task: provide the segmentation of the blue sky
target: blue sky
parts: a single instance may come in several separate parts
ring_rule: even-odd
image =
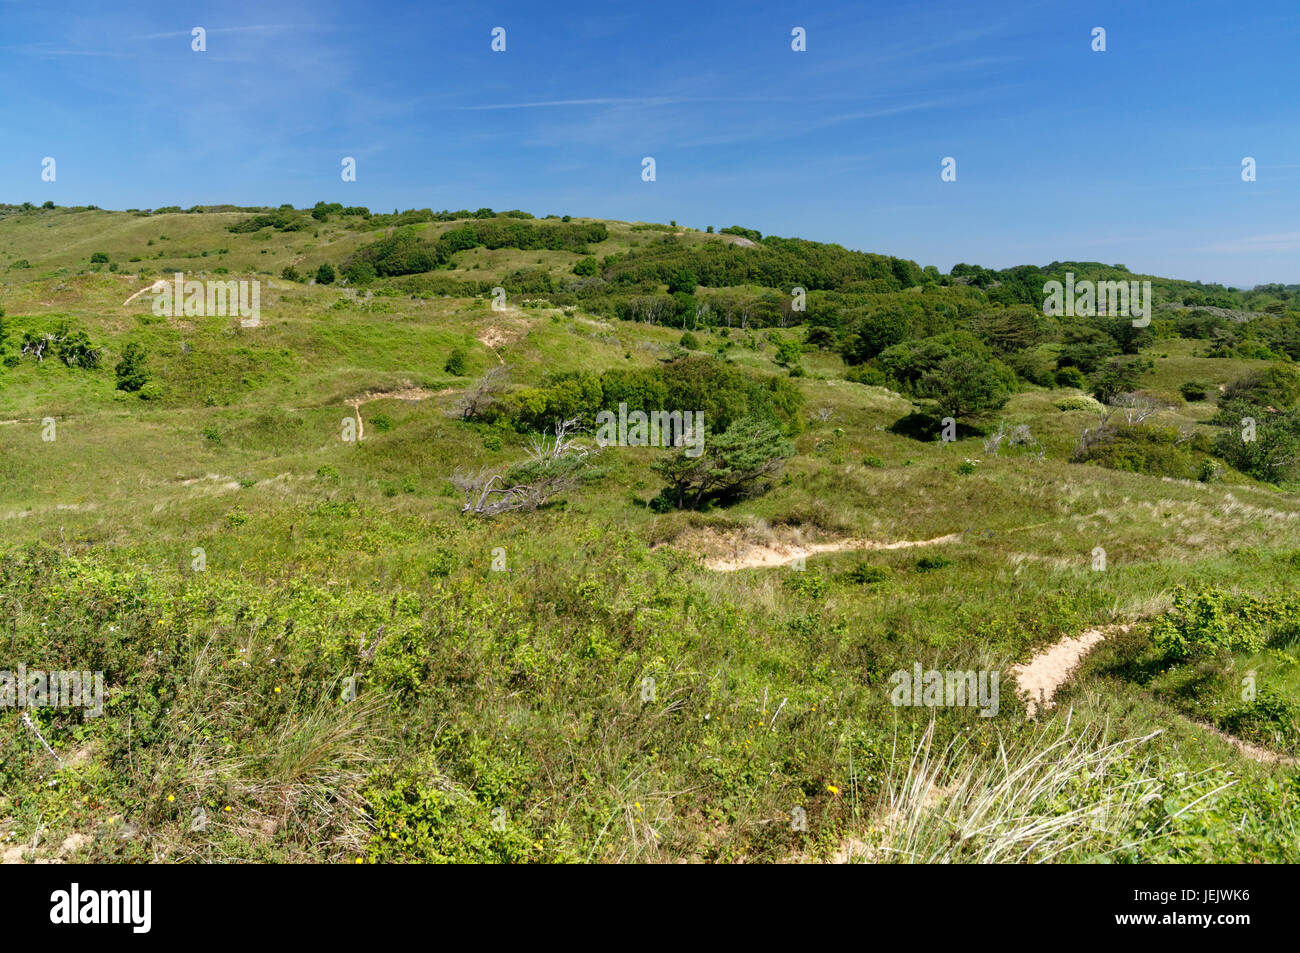
[[[92,204],[110,208],[335,201],[376,209],[487,207],[719,227],[734,224],[898,255],[947,269],[960,260],[995,267],[1073,259],[1122,263],[1137,271],[1243,286],[1269,281],[1300,282],[1300,4],[1289,2],[955,3],[614,3],[151,3],[46,4],[0,0],[0,200]],[[340,181],[341,157],[357,158],[357,182]],[[190,51],[193,26],[207,29],[207,53]],[[1241,182],[1242,157],[1257,159],[1257,182]],[[641,181],[641,158],[656,157],[657,181]],[[39,179],[44,156],[57,159],[57,182]],[[957,159],[957,181],[939,180],[944,156]],[[789,48],[794,26],[807,30],[807,52]],[[1090,49],[1095,26],[1107,29],[1107,52]],[[496,25],[506,28],[506,52],[489,49]]]

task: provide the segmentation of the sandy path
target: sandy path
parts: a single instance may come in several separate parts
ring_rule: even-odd
[[[1050,709],[1055,692],[1074,672],[1085,656],[1111,633],[1128,631],[1132,624],[1119,624],[1090,629],[1076,637],[1066,637],[1039,653],[1028,662],[1009,668],[1026,698],[1027,716],[1033,719],[1039,706]],[[1192,721],[1197,726],[1231,745],[1244,756],[1261,763],[1295,766],[1300,763],[1298,759],[1237,738],[1207,723]],[[827,861],[833,864],[860,862],[876,862],[879,858],[879,851],[860,838],[850,836],[844,840]],[[931,792],[927,792],[927,805],[932,801]]]
[[[1193,722],[1204,730],[1230,744],[1245,756],[1262,763],[1273,763],[1294,766],[1300,763],[1295,757],[1283,754],[1243,740],[1227,733],[1207,723],[1197,721]]]
[[[1130,623],[1090,629],[1076,637],[1066,637],[1038,654],[1024,664],[1011,666],[1010,670],[1026,699],[1026,710],[1029,718],[1034,718],[1039,707],[1052,708],[1055,691],[1071,677],[1085,656],[1108,635],[1115,632],[1127,632],[1131,627]],[[1230,744],[1244,756],[1261,763],[1297,765],[1300,761],[1295,758],[1240,739],[1204,722],[1187,719],[1200,728]]]
[[[960,539],[960,534],[950,534],[929,540],[882,542],[864,539],[852,539],[826,543],[792,544],[750,544],[742,552],[739,546],[734,547],[731,556],[706,559],[704,566],[712,571],[729,572],[750,568],[769,568],[790,565],[800,558],[820,553],[859,550],[890,550],[955,542]]]
[[[358,397],[352,398],[344,401],[345,405],[353,408],[357,423],[357,433],[356,438],[359,442],[364,437],[364,426],[359,407],[364,403],[372,400],[385,399],[397,399],[407,401],[420,401],[436,395],[431,391],[416,387],[408,387],[402,390],[373,392],[367,392]]]
[[[166,289],[169,283],[164,279],[160,279],[145,287],[139,290],[130,296],[122,305],[124,307],[136,298],[145,293],[152,291],[156,293]]]
[[[1022,694],[1026,695],[1027,716],[1033,719],[1039,706],[1051,709],[1055,692],[1073,673],[1086,655],[1112,631],[1128,632],[1129,625],[1090,629],[1076,637],[1066,637],[1023,664],[1011,666],[1010,673],[1015,677]]]

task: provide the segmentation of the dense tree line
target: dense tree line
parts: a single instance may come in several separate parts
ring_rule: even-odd
[[[502,420],[522,431],[546,431],[558,420],[577,419],[590,428],[600,410],[617,411],[621,403],[630,411],[674,410],[704,412],[708,433],[721,433],[741,419],[766,420],[784,434],[797,434],[800,424],[798,413],[803,395],[784,377],[752,374],[710,357],[691,356],[650,368],[615,368],[599,373],[568,373],[556,375],[539,387],[526,387],[506,393],[477,409],[475,416],[491,421]]]
[[[589,244],[604,241],[608,231],[603,223],[532,222],[524,220],[494,219],[474,220],[446,231],[432,241],[415,229],[403,228],[361,249],[343,263],[343,272],[355,281],[373,277],[388,277],[421,274],[447,264],[457,252],[479,247],[492,249],[515,248],[526,250],[561,250],[587,255]],[[545,290],[551,290],[549,281]]]
[[[682,244],[669,239],[608,257],[602,263],[602,278],[616,287],[635,286],[649,282],[668,283],[683,271],[694,275],[699,285],[710,287],[756,285],[788,291],[797,286],[809,291],[854,288],[863,291],[886,292],[918,285],[924,274],[916,263],[887,256],[851,251],[837,245],[768,236],[754,249],[721,242]]]

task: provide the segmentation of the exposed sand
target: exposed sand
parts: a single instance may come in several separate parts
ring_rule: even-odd
[[[1294,757],[1280,753],[1246,741],[1226,733],[1208,723],[1196,722],[1199,727],[1229,743],[1245,756],[1262,763],[1273,763],[1294,766],[1300,762]]]
[[[477,340],[493,352],[500,364],[505,364],[504,360],[498,352],[498,349],[523,337],[528,333],[530,326],[527,318],[521,309],[513,306],[508,306],[494,313],[498,322],[488,326],[477,335]]]
[[[437,395],[433,392],[422,388],[408,387],[400,390],[375,392],[368,391],[358,397],[352,398],[344,401],[345,405],[353,407],[357,422],[357,440],[361,440],[364,435],[364,426],[360,411],[360,406],[369,401],[383,399],[397,399],[405,401],[420,401]]]
[[[849,539],[824,543],[757,543],[737,540],[732,543],[730,555],[706,557],[704,566],[712,571],[729,572],[750,568],[769,568],[790,565],[800,558],[820,553],[859,550],[890,550],[955,542],[960,539],[960,534],[950,534],[938,538],[917,541],[907,540],[884,542],[866,539]]]
[[[1028,717],[1033,718],[1039,707],[1052,708],[1054,693],[1072,674],[1091,649],[1113,631],[1128,632],[1129,625],[1089,629],[1077,637],[1066,637],[1023,664],[1011,666],[1010,670],[1025,697]]]
[[[1033,718],[1039,707],[1052,708],[1055,691],[1072,675],[1086,655],[1109,634],[1116,632],[1127,632],[1131,627],[1130,623],[1091,629],[1076,637],[1066,637],[1023,664],[1011,666],[1010,670],[1025,697],[1028,717]],[[1258,762],[1294,765],[1300,762],[1295,758],[1240,739],[1204,722],[1192,721],[1200,728],[1230,744],[1246,757]]]
[[[145,293],[151,291],[156,293],[168,288],[168,281],[164,279],[158,279],[151,284],[137,291],[124,301],[122,306],[124,307],[136,298]]]

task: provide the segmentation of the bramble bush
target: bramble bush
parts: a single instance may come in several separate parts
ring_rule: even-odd
[[[1291,640],[1300,624],[1300,598],[1266,600],[1209,587],[1193,593],[1181,587],[1175,596],[1173,608],[1154,623],[1152,634],[1155,643],[1169,658],[1179,661],[1202,658],[1222,651],[1257,652],[1272,642]]]

